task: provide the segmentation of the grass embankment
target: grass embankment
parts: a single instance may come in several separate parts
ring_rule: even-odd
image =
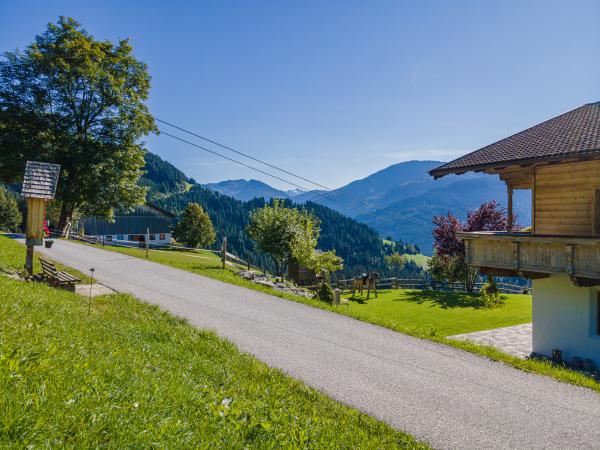
[[[212,333],[196,329],[185,322],[127,295],[114,295],[94,298],[91,313],[87,316],[87,300],[72,293],[41,284],[15,281],[0,274],[0,447],[29,448],[211,448],[427,448],[409,437],[370,417],[343,405],[245,354]],[[0,259],[3,264],[15,264],[4,255]]]
[[[21,245],[10,238],[0,234],[0,272],[11,274],[22,274],[26,273],[24,268],[25,262],[25,246]],[[82,280],[82,283],[89,283],[90,279],[88,275],[84,274],[77,270],[63,265],[45,257],[45,259],[53,262],[57,270],[66,272]],[[42,270],[39,260],[39,254],[34,251],[34,273],[40,273]]]
[[[487,310],[479,307],[479,294],[453,294],[414,290],[390,291],[368,301],[358,298],[347,305],[333,306],[320,301],[284,293],[243,280],[231,269],[222,270],[217,256],[206,251],[206,259],[190,257],[187,253],[150,251],[150,260],[199,274],[341,314],[416,337],[433,341],[484,356],[493,360],[502,362],[522,370],[551,377],[564,382],[593,389],[600,392],[600,384],[590,377],[575,371],[543,361],[532,359],[524,360],[500,351],[492,347],[459,340],[447,339],[449,335],[466,333],[486,329],[525,323],[531,321],[531,300],[529,296],[521,295],[504,295],[506,302],[503,306],[495,310]],[[106,247],[108,249],[138,257],[145,258],[144,249],[113,247]]]
[[[222,269],[222,262],[221,257],[214,253],[203,250],[188,251],[155,249],[150,249],[148,260],[154,262],[180,269],[246,288],[293,300],[303,299],[302,297],[281,292],[269,287],[256,284],[242,278],[236,274],[245,267],[227,264],[226,269]],[[127,247],[107,245],[103,247],[78,241],[69,241],[76,242],[82,245],[88,245],[106,250],[112,251],[131,256],[146,259],[145,249],[141,248]]]

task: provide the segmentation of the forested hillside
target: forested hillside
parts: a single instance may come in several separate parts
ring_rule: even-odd
[[[144,169],[146,175],[141,179],[140,184],[149,188],[149,200],[151,201],[158,198],[162,198],[176,192],[182,192],[188,189],[189,185],[195,184],[195,180],[187,177],[183,172],[153,153],[147,152],[145,159],[146,163]]]
[[[189,202],[196,202],[202,205],[211,218],[217,233],[217,240],[213,247],[219,248],[225,235],[228,240],[228,247],[232,252],[256,265],[270,268],[271,261],[267,255],[257,253],[254,244],[245,231],[251,210],[264,206],[265,202],[262,198],[244,202],[219,193],[207,187],[196,184],[184,174],[169,163],[148,152],[147,163],[147,173],[140,182],[150,188],[148,198],[159,206],[179,214]],[[384,252],[383,243],[378,233],[368,226],[343,215],[328,207],[310,202],[302,205],[321,220],[321,234],[318,247],[323,250],[333,250],[345,260],[344,276],[354,276],[366,271],[376,270],[387,276],[389,272],[383,260]],[[422,271],[415,263],[410,263],[406,269],[406,276],[416,276]],[[286,204],[293,205],[290,200],[286,200]]]

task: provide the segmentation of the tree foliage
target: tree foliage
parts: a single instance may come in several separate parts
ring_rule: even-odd
[[[335,251],[325,251],[327,252],[313,251],[309,258],[302,264],[315,273],[321,275],[324,282],[328,282],[330,274],[343,268],[344,262],[342,258],[336,255]]]
[[[462,223],[451,213],[434,217],[433,222],[435,226],[433,231],[434,243],[434,255],[430,261],[430,272],[435,280],[447,280],[453,282],[463,282],[467,290],[471,291],[478,273],[465,262],[465,245],[457,236],[457,232],[464,231],[468,232],[479,231],[506,231],[507,221],[506,209],[500,208],[496,201],[484,202],[478,209],[468,212],[466,221]]]
[[[18,231],[23,221],[23,217],[18,205],[18,203],[14,195],[9,190],[2,186],[0,186],[0,230],[7,231]]]
[[[251,212],[268,204],[264,199],[259,198],[244,202],[219,193],[209,188],[196,184],[183,192],[176,186],[178,181],[184,179],[185,175],[169,163],[158,158],[152,158],[153,169],[148,171],[142,178],[143,184],[151,187],[147,197],[157,205],[178,214],[182,213],[189,202],[199,203],[209,215],[214,225],[217,237],[213,248],[218,249],[224,237],[228,239],[228,249],[243,259],[268,270],[275,270],[272,258],[267,254],[257,251],[255,243],[246,231]],[[325,206],[310,202],[298,206],[287,199],[284,203],[287,207],[297,207],[305,209],[318,219],[320,230],[317,247],[324,251],[333,251],[344,260],[343,268],[338,272],[341,277],[349,278],[365,272],[377,271],[384,276],[393,276],[384,260],[385,250],[390,248],[384,246],[380,236],[370,227]],[[412,261],[408,261],[402,271],[401,276],[414,278],[423,276],[423,269]],[[175,186],[170,192],[167,184]],[[155,185],[161,192],[154,189]],[[147,160],[151,157],[149,152]]]
[[[204,247],[213,244],[216,237],[212,223],[208,215],[198,203],[189,203],[175,227],[173,231],[173,237],[187,246],[195,248],[200,246]]]
[[[251,212],[247,230],[250,237],[254,240],[261,251],[269,254],[273,259],[276,265],[278,275],[280,275],[283,268],[290,257],[296,258],[301,264],[309,260],[318,240],[319,232],[319,224],[317,219],[305,210],[288,207],[280,200],[276,199],[270,204]]]
[[[401,255],[402,254],[396,253],[385,256],[385,260],[387,265],[390,269],[394,275],[398,276],[401,272],[404,267],[406,263],[406,258]]]
[[[56,24],[50,24],[25,50],[5,53],[7,61],[0,61],[0,152],[2,159],[0,166],[0,178],[8,182],[19,181],[27,160],[45,161],[61,164],[61,169],[57,197],[62,206],[60,221],[62,227],[78,207],[87,214],[110,218],[114,207],[128,208],[144,201],[145,189],[137,184],[144,165],[144,151],[140,143],[142,137],[156,130],[155,123],[144,102],[148,98],[150,79],[146,65],[135,58],[129,40],[121,40],[117,43],[96,40],[73,19],[61,17]]]

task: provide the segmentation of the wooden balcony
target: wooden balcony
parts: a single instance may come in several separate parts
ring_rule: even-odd
[[[488,232],[462,232],[457,234],[465,243],[466,259],[468,263],[491,275],[518,276],[529,278],[542,278],[554,274],[568,274],[575,284],[591,286],[600,284],[600,238],[596,237],[534,235],[530,233]]]

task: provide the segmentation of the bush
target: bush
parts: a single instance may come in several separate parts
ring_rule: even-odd
[[[325,302],[332,304],[334,299],[334,294],[332,289],[329,283],[325,282],[323,283],[322,283],[317,292],[316,297],[318,299]]]
[[[480,291],[482,298],[482,303],[485,308],[496,308],[502,305],[504,300],[500,294],[496,283],[493,277],[488,276],[486,283],[482,287]]]
[[[7,189],[0,185],[0,230],[11,231],[18,231],[23,219],[22,215],[19,209],[17,201],[14,195]]]

